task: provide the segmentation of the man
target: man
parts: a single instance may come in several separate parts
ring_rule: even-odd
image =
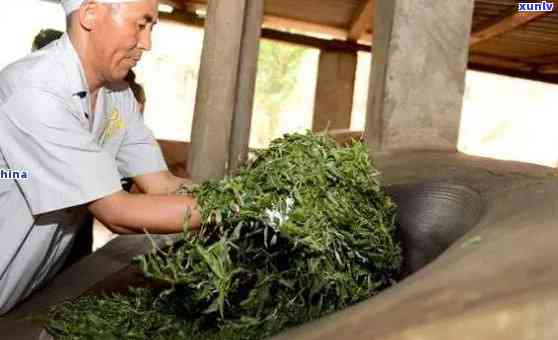
[[[0,168],[3,172],[0,180],[0,315],[5,313],[34,290],[48,282],[63,263],[77,229],[88,211],[116,233],[171,233],[180,232],[187,217],[193,229],[200,226],[200,213],[193,197],[171,195],[185,180],[169,174],[158,146],[151,133],[144,125],[130,89],[111,89],[111,84],[121,83],[130,70],[151,47],[151,31],[157,20],[157,0],[62,0],[68,19],[68,33],[52,44],[14,63],[0,72]],[[132,194],[122,191],[120,177],[131,177],[143,194]]]

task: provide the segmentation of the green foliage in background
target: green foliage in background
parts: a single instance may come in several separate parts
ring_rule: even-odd
[[[302,64],[303,58],[308,49],[303,47],[285,44],[267,40],[261,40],[260,47],[255,96],[255,104],[256,108],[266,113],[266,123],[255,126],[256,129],[264,129],[257,134],[267,138],[266,144],[278,133],[281,112],[285,109],[295,93]]]
[[[99,334],[86,320],[94,318],[103,329],[103,338],[109,338],[106,332],[120,337],[124,329],[135,334],[150,334],[148,338],[159,339],[159,330],[165,330],[166,339],[177,339],[186,334],[187,338],[262,339],[282,330],[326,315],[368,298],[392,284],[401,264],[401,250],[395,236],[395,206],[379,185],[379,173],[375,168],[364,145],[357,143],[350,147],[337,147],[327,135],[309,133],[288,135],[272,142],[269,148],[257,152],[255,159],[233,177],[207,182],[196,188],[184,191],[195,195],[202,210],[203,224],[200,233],[185,233],[179,241],[165,249],[157,248],[137,260],[145,276],[164,285],[162,289],[149,291],[136,290],[126,297],[119,296],[88,300],[55,309],[48,329],[61,339],[75,334],[74,339],[93,339]],[[103,305],[111,310],[103,312]]]
[[[260,50],[258,64],[258,71],[256,85],[256,104],[264,108],[266,112],[273,113],[278,113],[285,107],[285,103],[290,99],[296,87],[298,75],[300,69],[302,58],[307,48],[265,40],[260,43]]]

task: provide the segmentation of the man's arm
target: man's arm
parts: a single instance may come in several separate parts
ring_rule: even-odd
[[[162,171],[139,176],[133,178],[134,183],[137,185],[142,192],[150,194],[168,194],[176,192],[180,187],[183,183],[194,184],[190,180],[183,178],[175,176],[169,171]]]
[[[189,196],[145,194],[131,194],[121,191],[90,203],[88,207],[92,214],[110,229],[114,232],[121,234],[142,233],[145,231],[156,234],[177,233],[182,231],[185,220],[189,214],[189,222],[192,229],[199,229],[201,222],[201,217],[199,209],[194,198]]]

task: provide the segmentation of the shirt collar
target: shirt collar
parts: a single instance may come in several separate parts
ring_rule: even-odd
[[[85,98],[89,93],[89,89],[82,63],[77,52],[74,47],[67,33],[64,33],[62,37],[58,40],[63,54],[64,67],[66,71],[68,83],[72,96],[76,96],[79,98]]]

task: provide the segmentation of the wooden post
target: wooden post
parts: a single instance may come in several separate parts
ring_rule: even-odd
[[[238,158],[245,154],[247,145],[243,137],[248,138],[252,104],[257,58],[259,32],[254,32],[254,27],[261,22],[261,0],[209,0],[201,62],[192,132],[192,141],[188,164],[188,175],[195,181],[221,178],[228,172],[232,157]],[[235,112],[239,112],[237,118]]]
[[[342,51],[323,49],[320,54],[317,85],[315,99],[314,113],[312,130],[317,131],[343,129],[349,129],[350,127],[357,60],[357,51]]]
[[[435,0],[392,0],[390,1],[376,1],[372,67],[368,102],[365,138],[369,146],[375,149],[431,149],[456,150],[457,146],[458,136],[470,35],[474,0],[439,1]]]
[[[230,162],[228,172],[231,173],[238,169],[246,160],[248,155],[251,122],[252,118],[259,51],[259,43],[263,18],[264,0],[246,0],[246,10],[243,33],[238,80],[238,88],[237,99],[235,105],[229,158]]]

